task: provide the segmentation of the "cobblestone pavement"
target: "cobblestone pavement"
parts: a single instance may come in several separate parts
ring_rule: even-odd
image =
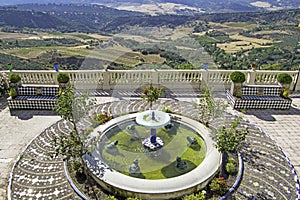
[[[48,199],[73,199],[77,198],[67,182],[63,172],[62,160],[58,158],[51,158],[48,153],[52,150],[51,141],[51,134],[67,133],[70,129],[67,123],[63,121],[58,121],[60,117],[48,115],[42,116],[43,111],[21,111],[15,116],[11,116],[7,108],[0,112],[1,122],[1,139],[5,141],[0,151],[1,177],[8,177],[8,172],[17,157],[26,144],[29,144],[13,169],[11,198],[14,199],[37,199],[37,197]],[[243,148],[242,153],[245,166],[243,180],[235,195],[236,199],[247,199],[255,197],[257,199],[296,199],[296,193],[297,193],[295,176],[287,159],[280,149],[276,144],[281,145],[271,133],[281,135],[284,140],[289,133],[293,139],[299,138],[299,129],[294,130],[291,127],[297,126],[297,119],[299,119],[299,111],[296,106],[300,106],[300,100],[295,98],[295,107],[287,111],[262,110],[258,111],[249,111],[243,116],[251,122],[242,121],[242,126],[249,128],[250,132],[247,137],[247,145]],[[101,113],[107,111],[115,115],[122,113],[134,112],[147,109],[145,101],[137,100],[129,100],[115,101],[111,103],[106,103],[103,101],[112,101],[116,99],[110,97],[98,99],[101,104],[95,108],[97,113]],[[194,105],[189,102],[162,99],[155,104],[153,108],[160,109],[168,107],[174,112],[188,116],[197,119],[200,113],[195,110]],[[283,150],[291,159],[292,164],[295,164],[299,172],[299,153],[295,150],[300,148],[300,144],[299,140],[294,140],[290,141],[286,140],[289,146],[282,146]],[[227,115],[225,120],[229,123],[234,119],[233,115]],[[14,151],[12,151],[9,160],[5,160],[9,151],[14,148],[18,148]],[[214,121],[211,126],[217,126],[221,121]],[[241,114],[229,108],[229,112],[239,115]],[[24,139],[28,131],[31,135]],[[8,135],[10,135],[11,140],[5,140]],[[12,135],[19,131],[18,137]],[[5,187],[1,193],[5,195]],[[1,187],[6,186],[3,181]],[[32,142],[29,141],[34,138]]]
[[[259,110],[255,109],[246,111],[246,112],[243,116],[251,122],[251,123],[255,124],[261,128],[280,146],[290,159],[292,164],[294,165],[299,175],[300,171],[300,150],[299,152],[300,146],[300,95],[298,94],[293,96],[293,101],[291,109],[287,110],[275,110],[271,109],[263,110]],[[234,110],[229,109],[231,113],[238,114],[242,114]]]

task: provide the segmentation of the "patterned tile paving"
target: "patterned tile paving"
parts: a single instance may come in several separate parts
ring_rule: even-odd
[[[279,147],[259,128],[246,121],[242,121],[241,127],[248,127],[250,131],[246,139],[247,145],[244,146],[241,151],[244,163],[244,173],[242,181],[234,195],[235,199],[275,199],[279,200],[286,199],[296,199],[297,192],[295,178],[291,166]],[[77,199],[79,198],[71,188],[68,183],[64,174],[62,158],[52,158],[49,154],[53,149],[51,139],[55,134],[68,134],[71,129],[71,125],[65,121],[61,120],[52,126],[48,128],[38,136],[33,141],[23,153],[13,170],[13,174],[11,184],[11,199]],[[145,101],[139,100],[124,100],[117,102],[100,104],[95,107],[93,112],[100,113],[106,112],[111,113],[116,116],[122,113],[127,113],[141,111],[149,108]],[[152,107],[161,110],[166,107],[171,109],[173,112],[191,117],[197,120],[200,120],[199,111],[191,103],[187,102],[172,100],[160,100]],[[234,119],[234,115],[226,114],[225,119],[226,123],[230,123]],[[215,120],[211,122],[211,127],[221,126],[221,120]],[[82,122],[82,126],[87,126],[89,123]]]

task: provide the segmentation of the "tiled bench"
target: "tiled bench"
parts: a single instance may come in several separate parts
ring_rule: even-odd
[[[281,90],[282,90],[281,86],[275,85],[243,85],[242,88],[242,96],[239,98],[233,96],[230,92],[231,91],[226,91],[226,95],[228,100],[229,100],[231,106],[235,109],[289,109],[291,105],[292,101],[290,98],[285,98],[281,97]]]
[[[27,84],[23,84],[19,86],[18,87],[18,95],[13,99],[10,97],[7,99],[9,108],[12,109],[38,109],[51,110],[55,107],[56,101],[58,98],[57,96],[59,92],[59,86],[57,85],[43,85]]]

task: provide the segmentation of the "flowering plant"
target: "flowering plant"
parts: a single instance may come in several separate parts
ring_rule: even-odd
[[[9,83],[8,79],[9,81],[7,74],[3,72],[1,73],[0,74],[0,96],[4,95],[7,91],[9,87]]]
[[[112,119],[114,117],[110,115],[106,112],[103,113],[99,114],[97,114],[98,123],[100,124],[100,125],[105,123]]]
[[[228,184],[227,183],[223,177],[221,177],[213,179],[209,185],[210,190],[215,193],[221,195],[222,195],[226,192],[228,188]]]
[[[143,89],[142,93],[143,93],[142,97],[143,99],[147,99],[148,103],[150,103],[150,107],[152,110],[152,106],[153,102],[155,102],[161,95],[163,91],[163,88],[154,87],[151,83],[147,88]]]

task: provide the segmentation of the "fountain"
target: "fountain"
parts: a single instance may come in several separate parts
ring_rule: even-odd
[[[164,143],[162,139],[156,136],[156,129],[162,127],[166,126],[171,123],[170,122],[170,117],[168,114],[161,111],[155,110],[148,110],[139,114],[136,118],[136,122],[140,125],[145,127],[150,128],[150,135],[148,138],[144,139],[142,143],[145,148],[152,150],[156,150],[160,148],[164,145]]]
[[[104,188],[112,193],[127,197],[134,196],[143,199],[156,199],[177,198],[190,193],[198,191],[206,186],[218,171],[221,161],[221,155],[216,149],[207,129],[203,124],[185,117],[172,114],[168,114],[157,110],[148,110],[143,112],[125,115],[115,118],[102,126],[96,127],[91,134],[95,135],[99,132],[103,133],[92,155],[93,159],[103,163],[98,167],[93,166],[96,162],[89,162],[88,168],[93,178]],[[187,159],[184,154],[188,151],[194,151],[196,156],[201,152],[205,155],[200,162],[196,164],[198,158],[192,161]],[[164,177],[148,179],[157,173],[161,173]],[[154,153],[159,156],[153,157],[147,153]],[[125,162],[118,163],[121,159]],[[135,148],[130,146],[135,144]],[[118,150],[114,154],[114,149]],[[168,174],[176,174],[171,176]]]

